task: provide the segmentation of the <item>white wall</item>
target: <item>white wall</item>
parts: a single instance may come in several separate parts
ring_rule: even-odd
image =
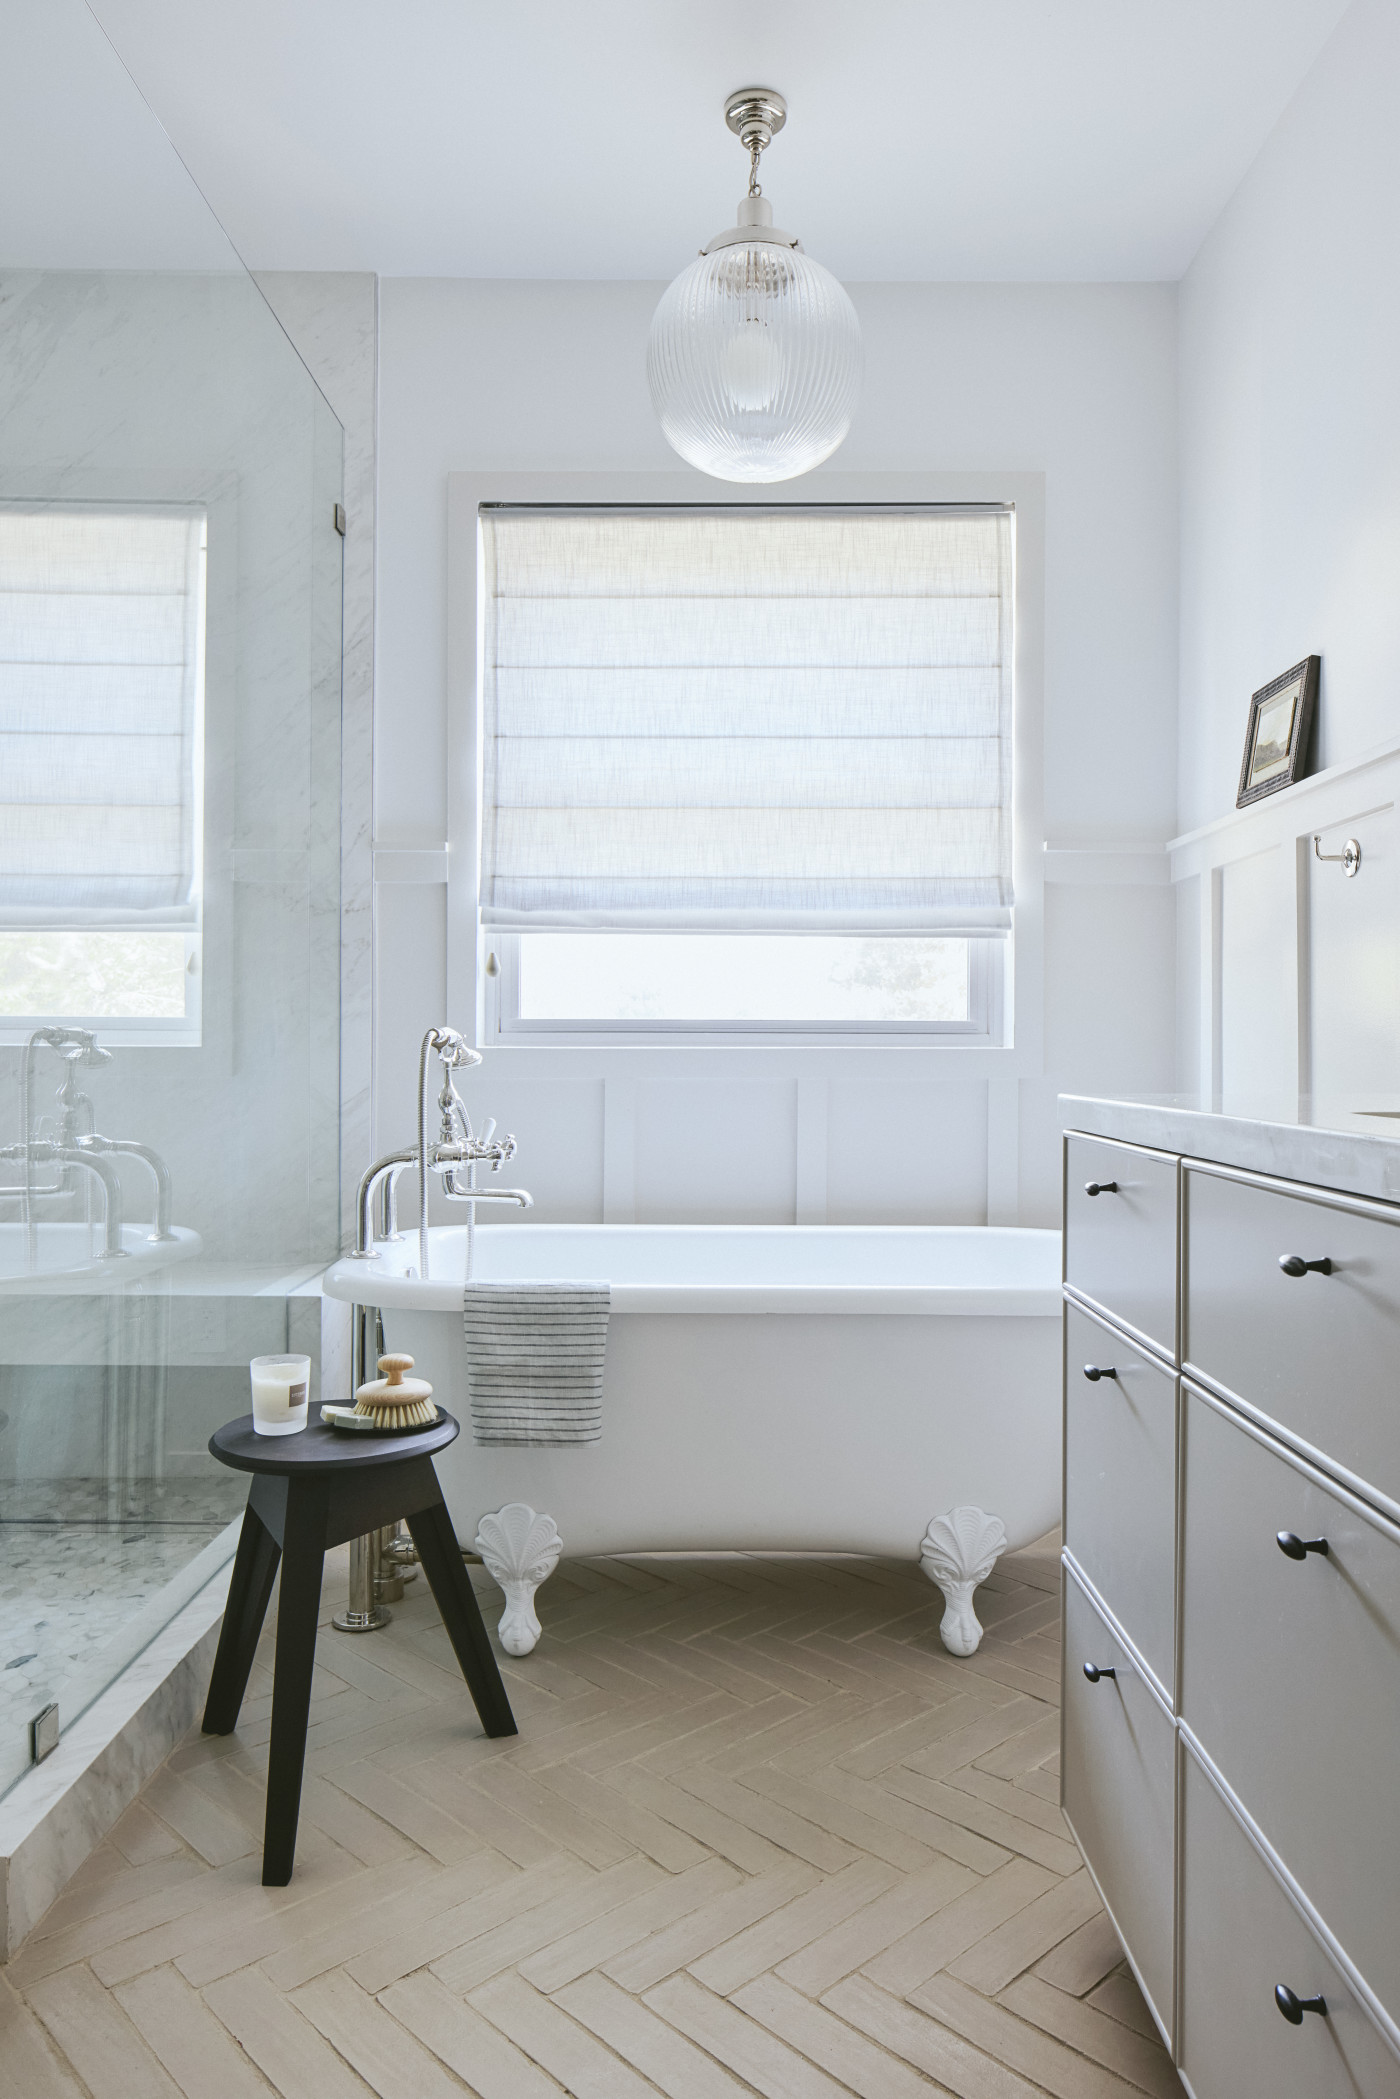
[[[1182,649],[1180,816],[1184,830],[1234,807],[1250,693],[1311,651],[1323,656],[1318,765],[1345,760],[1400,730],[1400,389],[1396,377],[1400,311],[1400,12],[1390,0],[1356,0],[1194,261],[1181,287]]]
[[[853,286],[865,333],[868,370],[862,411],[833,466],[847,471],[1040,471],[1046,475],[1045,831],[1056,847],[1161,843],[1175,827],[1176,555],[1175,293],[1170,286]],[[381,845],[439,847],[446,835],[446,475],[455,469],[675,470],[648,403],[642,353],[659,285],[386,280],[381,286],[379,551],[376,710],[377,839]],[[1168,888],[1126,878],[1155,866],[1057,854],[1054,870],[1083,877],[1047,893],[1045,1073],[1014,1082],[927,1082],[895,1070],[879,1047],[863,1051],[823,1110],[826,1215],[977,1221],[989,1212],[1049,1222],[1058,1214],[1057,1090],[1171,1087],[1174,929]],[[473,1086],[521,1139],[520,1176],[547,1215],[602,1216],[605,1157],[621,1142],[606,1097],[609,1073],[636,1078],[627,1109],[630,1205],[638,1215],[786,1217],[797,1210],[798,1152],[812,1132],[798,1112],[798,1064],[740,1080],[716,1051],[677,1112],[673,1079],[627,1050],[568,1066],[566,1051],[494,1051]],[[424,1026],[443,1017],[445,910],[440,887],[382,882],[377,888],[376,1136],[380,1149],[409,1135],[415,1046]],[[725,1156],[725,1170],[677,1135],[701,1112]],[[697,474],[697,498],[722,492]]]
[[[1355,0],[1202,248],[1181,286],[1181,619],[1180,816],[1185,831],[1233,812],[1251,692],[1310,652],[1322,656],[1316,767],[1333,770],[1400,736],[1400,406],[1395,349],[1400,324],[1400,13],[1391,0]],[[1267,820],[1231,819],[1215,837],[1175,856],[1183,887],[1184,1002],[1204,1013],[1192,1076],[1206,1083],[1335,1094],[1396,1087],[1399,1019],[1390,770],[1365,768],[1337,785],[1290,790]],[[1363,869],[1354,883],[1307,860],[1310,829],[1331,824],[1330,852],[1353,830],[1363,843]]]

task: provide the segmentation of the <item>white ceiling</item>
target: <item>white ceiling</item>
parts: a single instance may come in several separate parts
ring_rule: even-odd
[[[721,122],[724,94],[753,80],[787,94],[790,122],[768,156],[764,178],[778,221],[847,280],[1167,280],[1180,275],[1344,11],[1344,0],[420,0],[94,0],[90,3],[246,260],[254,268],[371,269],[390,275],[668,279],[731,217],[745,177],[744,156]]]

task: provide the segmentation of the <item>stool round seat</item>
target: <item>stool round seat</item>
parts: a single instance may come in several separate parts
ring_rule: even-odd
[[[457,1419],[439,1408],[439,1421],[428,1428],[399,1432],[339,1431],[317,1421],[292,1435],[272,1437],[255,1433],[252,1414],[230,1420],[209,1438],[208,1452],[223,1465],[248,1472],[302,1477],[331,1470],[370,1469],[403,1460],[429,1458],[453,1442],[461,1432]]]

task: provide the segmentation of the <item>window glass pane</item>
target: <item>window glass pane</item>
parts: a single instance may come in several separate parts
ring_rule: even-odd
[[[94,1018],[183,1018],[186,1011],[186,934],[179,929],[132,930],[117,928],[70,930],[36,927],[0,930],[0,1015],[51,1020]]]
[[[528,933],[519,938],[519,1017],[523,1020],[750,1022],[966,1022],[969,1017],[969,943],[960,939],[913,937],[602,933]]]

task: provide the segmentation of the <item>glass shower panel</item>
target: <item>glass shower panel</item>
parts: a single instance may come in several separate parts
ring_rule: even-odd
[[[322,1346],[318,1271],[339,1251],[341,428],[82,0],[46,0],[43,9],[0,3],[0,761],[0,1792],[31,1765],[34,1721],[54,1704],[65,1728],[231,1557],[244,1486],[207,1456],[212,1429],[248,1407],[248,1358],[295,1348],[312,1355],[314,1401]]]

